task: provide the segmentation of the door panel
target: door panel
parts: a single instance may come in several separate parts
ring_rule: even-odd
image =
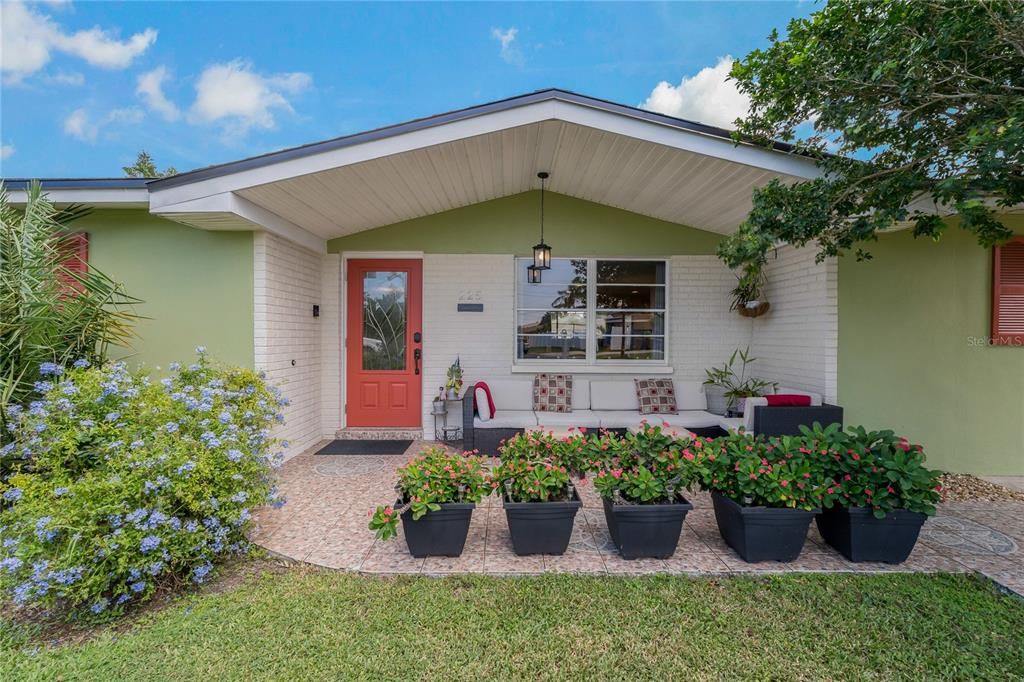
[[[420,260],[402,259],[374,260],[348,260],[346,343],[347,395],[347,425],[352,426],[377,427],[421,427],[421,379],[419,362],[413,353],[421,347],[413,338],[421,330],[422,308],[422,264]]]

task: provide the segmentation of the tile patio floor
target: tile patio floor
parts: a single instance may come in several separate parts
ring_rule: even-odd
[[[464,553],[460,558],[430,557],[420,560],[409,555],[402,534],[386,542],[377,541],[367,527],[369,509],[394,497],[395,469],[418,452],[422,444],[414,443],[404,455],[390,456],[369,455],[317,456],[314,448],[287,461],[281,469],[281,488],[288,502],[280,509],[259,509],[250,539],[265,549],[288,558],[330,568],[374,574],[442,574],[471,572],[504,575],[549,572],[573,572],[591,574],[636,574],[659,573],[709,574],[847,571],[979,572],[1024,596],[1024,504],[999,502],[949,503],[941,506],[937,516],[929,520],[911,557],[902,565],[850,563],[824,543],[813,524],[801,557],[792,563],[745,563],[720,539],[708,495],[701,493],[689,497],[695,508],[687,517],[677,553],[670,559],[622,560],[612,544],[598,498],[592,486],[579,486],[584,508],[577,515],[569,550],[562,556],[515,556],[503,511],[497,498],[489,497],[475,510]]]

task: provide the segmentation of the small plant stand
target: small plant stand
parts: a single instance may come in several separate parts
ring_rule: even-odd
[[[432,413],[434,420],[434,432],[435,440],[446,443],[452,443],[461,441],[463,429],[461,423],[457,425],[448,423],[448,415],[453,411],[448,408],[448,403],[461,403],[463,399],[459,398],[454,400],[448,399],[444,401],[434,401],[432,404]],[[461,406],[455,410],[455,414],[461,415],[462,411]],[[439,404],[444,410],[439,412]]]

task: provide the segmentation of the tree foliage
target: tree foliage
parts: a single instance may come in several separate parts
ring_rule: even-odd
[[[0,187],[0,442],[7,438],[5,405],[24,403],[32,393],[41,365],[48,363],[67,366],[80,358],[99,365],[105,359],[109,345],[127,346],[133,336],[132,324],[135,318],[130,306],[139,301],[126,293],[122,285],[92,267],[85,272],[72,271],[67,266],[68,251],[66,246],[71,224],[87,212],[75,206],[60,209],[47,200],[37,182],[28,188],[28,201],[22,210],[8,205],[6,193]]]
[[[162,173],[158,170],[155,162],[151,155],[145,150],[141,150],[137,155],[135,163],[131,165],[123,167],[123,171],[127,177],[144,178],[155,178],[171,176],[177,173],[175,167],[167,167]]]
[[[790,21],[785,40],[773,32],[770,47],[752,52],[734,66],[731,76],[751,99],[750,113],[740,124],[736,135],[761,141],[784,140],[816,159],[823,176],[786,185],[776,180],[754,192],[752,212],[737,234],[723,243],[719,255],[732,267],[755,262],[777,243],[817,244],[819,260],[856,248],[858,258],[869,258],[863,243],[876,239],[879,231],[907,223],[916,235],[938,239],[944,228],[943,215],[959,215],[961,227],[974,233],[983,247],[1006,241],[1011,232],[997,220],[998,209],[1024,201],[1024,3],[992,0],[832,2],[809,18]]]

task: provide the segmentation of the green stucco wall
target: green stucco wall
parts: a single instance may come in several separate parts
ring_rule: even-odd
[[[133,349],[118,354],[129,354],[133,363],[165,367],[173,360],[186,362],[192,359],[196,345],[205,345],[211,354],[222,361],[252,368],[254,361],[253,338],[253,241],[251,232],[212,232],[195,229],[150,215],[146,210],[96,210],[74,226],[90,234],[89,252],[90,264],[125,285],[128,293],[144,301],[135,308],[137,313],[150,319],[140,319],[135,327],[140,337],[133,344]]]
[[[421,251],[428,253],[482,253],[528,255],[539,237],[539,191],[531,191],[370,230],[329,241],[329,252],[382,250]],[[721,235],[558,194],[547,192],[545,196],[545,241],[552,246],[555,255],[589,256],[606,255],[631,256],[650,256],[714,254]]]
[[[939,243],[913,238],[909,230],[882,236],[879,243],[868,245],[874,259],[862,263],[846,257],[839,263],[839,400],[846,410],[846,423],[878,427],[889,427],[924,445],[933,466],[952,471],[989,475],[1024,475],[1024,347],[989,347],[991,303],[991,251],[978,246],[972,235],[952,224]],[[1024,233],[1024,216],[1007,216],[1003,222],[1019,233]]]

